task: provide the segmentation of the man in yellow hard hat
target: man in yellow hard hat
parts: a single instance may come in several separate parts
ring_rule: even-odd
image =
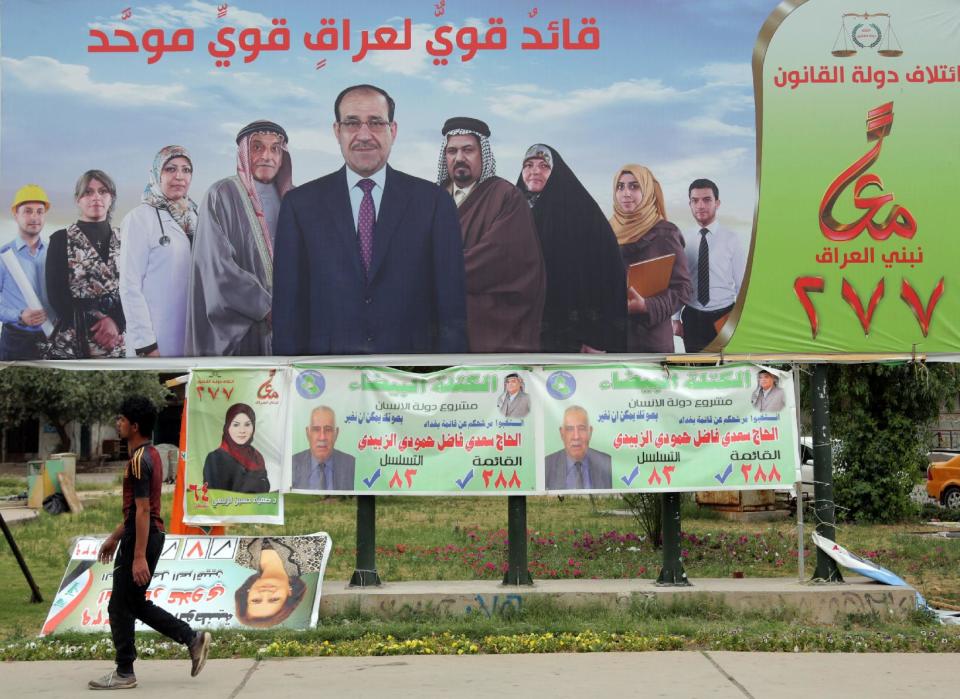
[[[47,249],[40,236],[50,203],[45,191],[37,184],[28,184],[18,190],[10,207],[18,227],[19,237],[0,248],[0,321],[0,360],[37,359],[41,357],[40,342],[46,338],[41,325],[49,318],[44,306],[45,297],[45,261]],[[28,303],[16,280],[12,265],[17,265],[37,296],[42,301],[40,305]]]

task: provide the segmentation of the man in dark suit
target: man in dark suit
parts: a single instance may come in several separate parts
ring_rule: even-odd
[[[570,406],[565,410],[560,435],[565,448],[549,455],[545,458],[546,488],[550,490],[601,489],[612,489],[612,468],[610,455],[588,447],[593,433],[586,410],[579,406]]]
[[[320,406],[311,410],[310,425],[305,429],[309,448],[293,455],[293,488],[312,490],[354,490],[355,457],[334,448],[339,432],[336,422],[335,412],[328,406]]]
[[[290,191],[282,202],[275,245],[272,318],[275,355],[467,352],[463,250],[456,208],[450,196],[434,184],[389,168],[387,161],[397,132],[393,100],[385,91],[369,84],[347,88],[336,98],[334,131],[346,163],[342,169]]]

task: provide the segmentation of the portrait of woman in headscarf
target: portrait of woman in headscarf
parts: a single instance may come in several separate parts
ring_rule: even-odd
[[[270,628],[278,625],[288,618],[303,600],[307,587],[301,577],[309,573],[322,571],[324,551],[327,541],[326,537],[296,537],[268,538],[240,539],[235,559],[236,564],[256,571],[235,591],[236,619],[245,625],[256,628]]]
[[[192,161],[186,149],[173,145],[162,148],[156,155],[140,205],[127,214],[121,224],[121,245],[119,261],[120,295],[127,324],[127,356],[182,356],[186,321],[187,294],[190,272],[192,239],[198,223],[196,204],[188,195],[193,173]]]
[[[632,286],[628,288],[626,304],[629,317],[627,341],[627,349],[631,352],[660,353],[674,353],[672,316],[681,309],[691,292],[691,283],[687,266],[682,234],[674,224],[668,221],[661,186],[649,169],[641,165],[629,164],[618,169],[614,177],[614,213],[609,222],[616,235],[624,262],[628,270],[630,265],[670,255],[674,256],[668,284],[665,289],[644,297]]]
[[[532,211],[544,259],[546,274],[546,297],[541,328],[541,349],[545,352],[623,352],[626,347],[626,313],[623,302],[626,292],[624,270],[616,239],[602,210],[554,147],[538,143],[530,147],[525,154],[517,186],[525,196]]]
[[[44,358],[53,359],[101,358],[119,358],[125,355],[124,333],[125,323],[119,292],[119,279],[117,263],[120,247],[117,231],[111,227],[110,220],[115,207],[117,190],[112,178],[101,170],[88,170],[78,180],[75,187],[75,199],[79,212],[78,220],[65,229],[58,230],[51,235],[46,261],[45,278],[48,299],[57,316],[55,328],[44,348]]]
[[[256,429],[256,416],[254,410],[248,405],[236,402],[227,409],[225,416],[221,443],[216,449],[208,453],[204,463],[203,474],[204,480],[208,488],[249,493],[265,493],[271,490],[263,456],[253,445],[253,441]]]

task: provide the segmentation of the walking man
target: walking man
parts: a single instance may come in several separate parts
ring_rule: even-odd
[[[192,663],[191,676],[198,675],[206,662],[212,635],[205,631],[194,632],[188,624],[155,605],[145,596],[162,550],[165,536],[161,510],[162,461],[150,439],[158,412],[151,402],[143,396],[133,396],[124,401],[116,421],[119,437],[126,440],[131,457],[124,472],[122,490],[123,521],[101,546],[99,557],[100,563],[108,563],[120,544],[113,571],[113,587],[108,608],[111,630],[116,652],[116,669],[101,678],[89,681],[89,688],[98,690],[135,688],[137,684],[133,666],[136,656],[134,633],[135,620],[140,620],[155,630],[188,647]]]

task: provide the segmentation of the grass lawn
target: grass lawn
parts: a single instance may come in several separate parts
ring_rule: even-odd
[[[0,497],[3,497],[22,494],[27,491],[26,479],[7,475],[0,476]],[[83,481],[81,476],[80,482],[76,484],[76,491],[109,490],[120,485],[119,475],[115,483],[109,483]]]
[[[755,648],[769,650],[960,650],[960,628],[934,626],[920,614],[904,622],[852,616],[838,625],[821,626],[795,615],[745,614],[701,602],[668,607],[655,603],[639,603],[626,611],[558,610],[547,604],[527,605],[517,617],[488,619],[426,616],[386,621],[357,614],[322,620],[318,629],[294,634],[225,632],[218,635],[217,657],[259,655],[380,654],[419,652],[518,652],[676,648]],[[382,498],[377,499],[379,572],[383,580],[501,579],[506,559],[507,501],[501,498]],[[5,593],[0,608],[0,657],[110,657],[112,648],[107,637],[86,635],[33,643],[61,579],[73,536],[107,533],[120,521],[120,497],[112,496],[89,502],[81,515],[52,516],[42,512],[37,520],[13,526],[14,535],[44,596],[45,604],[29,605],[29,590],[5,542],[0,542],[0,587]],[[661,556],[643,539],[633,518],[609,513],[625,508],[620,498],[573,498],[540,497],[528,499],[529,557],[533,578],[655,578],[660,570]],[[797,577],[797,523],[744,524],[699,514],[695,506],[684,505],[683,553],[689,578],[731,577],[736,570],[748,577]],[[929,597],[960,605],[960,540],[918,536],[912,532],[934,529],[916,524],[892,526],[840,525],[837,539],[850,550],[893,570]],[[274,535],[327,531],[335,542],[325,578],[346,581],[354,569],[355,501],[350,497],[328,498],[292,495],[285,498],[286,526],[240,525],[230,528],[231,534]],[[180,651],[147,634],[144,641],[156,657],[177,657]],[[805,578],[813,576],[813,550],[807,538]],[[164,496],[164,516],[169,517],[170,495]]]

